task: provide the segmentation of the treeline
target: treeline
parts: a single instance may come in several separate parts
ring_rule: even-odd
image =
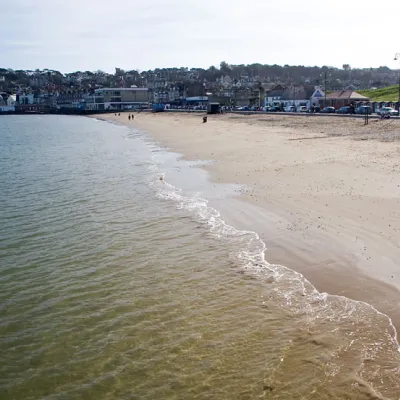
[[[13,85],[24,85],[32,87],[41,88],[51,85],[56,86],[77,86],[92,87],[96,85],[123,86],[135,85],[139,86],[148,85],[152,82],[163,80],[171,82],[179,82],[192,81],[217,83],[221,77],[229,77],[233,84],[249,81],[263,83],[267,82],[289,84],[324,84],[328,81],[330,89],[342,88],[347,85],[353,85],[361,89],[375,87],[382,87],[397,83],[398,72],[385,66],[377,68],[351,68],[350,64],[345,64],[340,68],[325,66],[309,66],[271,65],[255,63],[251,64],[232,64],[222,61],[218,68],[213,66],[206,69],[181,67],[167,68],[157,68],[153,70],[141,71],[135,69],[127,71],[117,68],[113,75],[100,70],[94,71],[77,71],[65,74],[58,71],[49,69],[39,70],[14,70],[0,67],[0,88],[4,89]]]
[[[311,66],[269,65],[256,63],[247,65],[243,64],[238,65],[221,62],[219,68],[212,66],[207,69],[202,69],[194,68],[186,72],[193,77],[210,82],[214,82],[223,77],[229,76],[234,83],[247,78],[261,82],[284,83],[293,83],[298,84],[302,83],[319,84],[324,84],[326,78],[332,88],[341,87],[345,84],[353,84],[360,88],[381,87],[396,83],[397,75],[396,71],[392,70],[386,66],[382,66],[378,68],[351,68],[350,64],[345,64],[340,68],[325,66]],[[155,74],[164,78],[178,77],[181,73],[182,68],[169,68],[167,69],[158,69],[142,72],[145,74]]]

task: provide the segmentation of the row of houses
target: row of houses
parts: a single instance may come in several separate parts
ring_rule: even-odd
[[[218,102],[223,105],[250,106],[260,107],[278,105],[286,107],[292,105],[297,107],[302,106],[310,107],[315,106],[331,106],[338,108],[352,104],[368,103],[370,99],[352,90],[345,90],[327,93],[319,86],[303,85],[288,87],[276,85],[266,90],[262,87],[226,89],[213,93],[202,87],[192,87],[190,91],[181,87],[173,87],[167,92],[150,90],[146,88],[139,87],[123,88],[99,88],[90,93],[43,93],[38,96],[31,93],[23,93],[12,95],[0,92],[0,112],[15,111],[42,111],[46,109],[71,109],[97,111],[142,108],[148,107],[151,102],[155,103],[185,105],[203,105],[209,102]]]
[[[298,106],[305,106],[309,108],[313,106],[325,107],[330,106],[337,108],[362,102],[369,102],[369,98],[360,94],[353,90],[346,90],[336,91],[329,93],[325,93],[321,87],[305,86],[294,86],[290,88],[277,87],[265,94],[264,101],[264,106],[272,106],[278,103],[287,106],[291,105]]]
[[[105,88],[97,89],[92,93],[54,93],[35,95],[31,93],[10,94],[4,93],[0,93],[0,112],[25,111],[43,111],[46,109],[56,109],[60,110],[65,109],[88,110],[98,111],[99,110],[117,110],[126,108],[141,107],[149,107],[149,92],[147,88],[142,88],[134,87],[132,88]]]
[[[152,97],[154,102],[159,103],[174,103],[200,105],[210,102],[218,102],[223,105],[246,106],[264,107],[277,105],[285,107],[293,105],[297,107],[302,106],[309,108],[313,106],[325,107],[329,106],[337,109],[341,107],[351,105],[368,104],[372,105],[369,98],[351,89],[337,91],[326,93],[320,86],[306,85],[302,85],[286,87],[281,85],[271,85],[268,89],[260,85],[260,87],[244,88],[229,88],[213,92],[205,90],[200,90],[197,95],[184,97],[180,96],[177,101],[176,96],[171,99],[166,93]],[[374,105],[378,108],[388,103],[375,103]],[[398,108],[400,104],[391,104],[391,106]]]

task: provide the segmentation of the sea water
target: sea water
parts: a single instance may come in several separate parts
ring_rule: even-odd
[[[399,356],[396,334],[390,319],[367,304],[319,292],[299,274],[283,266],[271,265],[265,258],[265,245],[255,232],[239,230],[225,222],[210,204],[213,199],[227,199],[240,188],[234,186],[210,184],[204,171],[159,147],[144,134],[134,129],[89,118],[60,116],[2,116],[0,125],[0,399],[400,399]]]

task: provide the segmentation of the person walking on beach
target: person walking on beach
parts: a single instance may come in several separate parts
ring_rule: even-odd
[[[129,114],[128,118],[130,122],[131,119],[131,116]]]
[[[134,114],[132,114],[132,120],[134,120]]]

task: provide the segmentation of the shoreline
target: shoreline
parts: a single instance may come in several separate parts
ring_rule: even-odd
[[[210,116],[208,124],[201,124],[199,115],[165,114],[137,114],[134,121],[128,121],[126,113],[119,117],[112,114],[93,117],[134,127],[146,133],[161,145],[181,154],[188,160],[215,160],[213,164],[203,166],[213,183],[233,183],[247,186],[247,190],[239,196],[216,207],[226,221],[238,228],[256,231],[267,246],[266,259],[270,263],[284,265],[304,275],[319,291],[343,296],[368,303],[391,318],[397,330],[400,326],[400,272],[396,263],[399,255],[400,232],[399,223],[400,171],[395,156],[400,154],[400,141],[384,142],[385,138],[397,134],[400,124],[392,121],[389,132],[384,124],[363,127],[358,120],[333,121],[328,118],[310,120],[306,117],[293,119],[283,116]]]

